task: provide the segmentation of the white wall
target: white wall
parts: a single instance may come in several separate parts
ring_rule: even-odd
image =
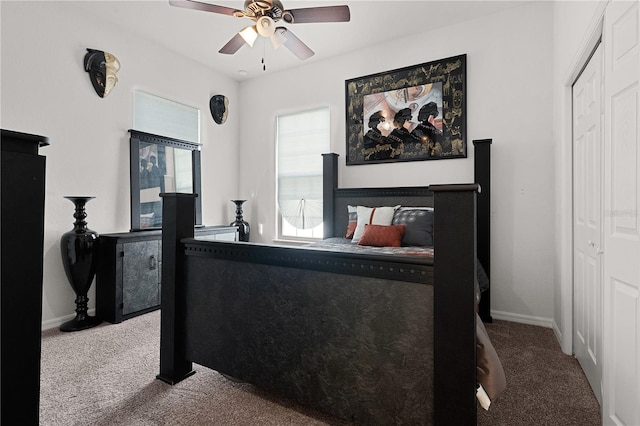
[[[251,117],[251,125],[240,128],[241,161],[240,166],[240,196],[249,200],[245,205],[246,218],[252,225],[252,241],[268,242],[275,236],[274,165],[274,122],[277,114],[322,105],[331,107],[332,132],[332,150],[340,155],[340,185],[345,187],[415,185],[473,181],[473,139],[492,138],[492,306],[495,317],[551,325],[553,314],[554,257],[552,244],[554,228],[554,145],[552,139],[552,85],[553,5],[548,2],[521,5],[503,12],[474,21],[461,23],[406,39],[393,41],[341,57],[244,82],[239,90],[244,117]],[[470,157],[462,159],[371,165],[345,166],[345,113],[344,80],[457,55],[467,53],[467,134]]]
[[[563,351],[568,354],[572,353],[572,299],[573,295],[572,252],[572,149],[571,109],[572,97],[571,87],[582,67],[586,62],[599,33],[598,24],[608,1],[554,1],[554,39],[553,50],[554,76],[553,83],[554,141],[554,156],[556,160],[556,180],[555,190],[556,212],[554,226],[556,230],[554,242],[555,259],[554,288],[554,328]]]
[[[236,114],[231,114],[223,127],[213,123],[207,102],[214,93],[226,94],[232,101],[231,108],[237,107],[238,83],[133,35],[101,22],[97,14],[88,15],[64,2],[1,2],[1,127],[6,129],[48,136],[52,144],[40,151],[47,161],[44,256],[43,325],[46,329],[74,316],[74,295],[62,268],[59,241],[61,234],[72,228],[73,203],[61,198],[65,195],[92,195],[97,197],[87,204],[88,227],[100,233],[125,232],[130,228],[129,151],[128,129],[133,126],[133,90],[139,89],[199,108],[201,113],[203,223],[210,225],[230,223],[234,217],[234,206],[228,201],[237,195],[238,134],[239,122]],[[121,62],[118,84],[105,99],[97,96],[82,66],[87,47],[112,52]],[[89,292],[90,308],[95,307],[95,284]]]
[[[128,130],[132,124],[133,89],[140,89],[200,108],[202,115],[203,167],[203,214],[205,224],[229,223],[234,218],[230,199],[246,197],[245,215],[252,225],[252,240],[269,242],[275,234],[274,173],[274,119],[277,114],[322,105],[330,106],[332,113],[332,150],[340,154],[340,184],[347,187],[412,185],[472,181],[473,139],[493,138],[492,262],[493,308],[495,317],[555,326],[558,332],[572,326],[562,305],[571,271],[566,244],[566,218],[571,204],[567,198],[567,130],[558,124],[566,118],[566,102],[560,92],[600,2],[566,2],[524,4],[492,16],[380,45],[344,56],[252,80],[240,84],[119,29],[62,2],[0,2],[1,50],[0,124],[3,128],[48,136],[53,144],[41,151],[47,158],[47,175],[43,319],[46,328],[73,316],[73,294],[60,264],[59,236],[72,227],[72,205],[61,196],[86,193],[98,197],[87,205],[89,227],[101,233],[129,230]],[[345,167],[344,80],[467,53],[467,106],[469,158],[463,159]],[[87,47],[110,51],[123,62],[117,87],[103,100],[95,94],[81,63]],[[208,111],[208,98],[217,92],[229,96],[232,110],[224,127],[213,124]],[[95,300],[92,287],[90,308]]]

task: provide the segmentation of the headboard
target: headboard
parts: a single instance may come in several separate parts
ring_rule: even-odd
[[[359,205],[368,206],[393,206],[397,205],[417,207],[433,207],[433,194],[426,186],[404,187],[358,188],[337,188],[337,154],[323,154],[324,166],[323,198],[324,238],[341,237],[345,235],[348,223],[347,205],[355,206]]]
[[[323,154],[323,200],[324,238],[337,237],[343,236],[346,232],[348,222],[347,205],[386,206],[402,205],[407,206],[433,206],[433,193],[426,187],[364,188],[338,188],[338,154],[334,153]],[[490,151],[492,139],[473,140],[474,150],[474,182],[480,185],[480,190],[477,196],[477,230],[476,249],[479,262],[490,279],[490,250],[491,182],[491,170]],[[484,322],[492,322],[490,302],[490,289],[486,289],[480,304],[480,316]]]
[[[426,187],[396,187],[392,188],[340,188],[334,190],[334,199],[331,237],[341,237],[345,235],[348,223],[347,206],[350,205],[355,206],[359,205],[368,206],[393,206],[397,205],[419,207],[433,207],[433,193]]]

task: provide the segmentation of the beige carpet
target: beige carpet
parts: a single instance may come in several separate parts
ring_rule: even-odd
[[[194,364],[196,374],[172,387],[156,379],[159,363],[159,310],[115,325],[105,323],[93,329],[64,334],[55,329],[44,332],[42,344],[40,425],[45,426],[78,425],[125,426],[152,425],[345,425],[349,423],[263,392],[250,385],[230,381],[214,371]],[[507,376],[507,390],[492,406],[489,412],[479,410],[478,425],[599,425],[598,405],[575,359],[561,353],[550,329],[499,321],[486,327],[504,365]]]
[[[507,382],[507,389],[492,405],[488,411],[478,410],[478,425],[485,426],[541,425],[558,426],[595,426],[601,424],[600,407],[577,360],[572,356],[566,355],[561,351],[552,329],[503,321],[498,321],[485,326],[503,365]]]
[[[334,418],[299,407],[287,401],[272,397],[249,385],[230,381],[214,371],[194,364],[196,374],[174,386],[155,379],[159,366],[159,310],[118,324],[105,323],[95,328],[69,334],[50,329],[44,333],[42,344],[40,422],[41,426],[86,425],[106,426],[123,425],[129,426],[158,425],[314,425],[337,424]]]

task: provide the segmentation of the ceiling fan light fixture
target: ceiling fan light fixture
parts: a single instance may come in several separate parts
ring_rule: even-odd
[[[258,36],[258,34],[255,29],[254,26],[247,26],[239,32],[239,34],[249,46],[253,47],[254,44]]]
[[[274,49],[278,49],[281,45],[285,43],[287,40],[285,36],[286,31],[284,28],[280,27],[276,29],[274,33],[270,38]]]
[[[271,37],[275,32],[276,28],[275,23],[271,17],[267,16],[263,16],[257,19],[256,24],[257,31],[261,36],[266,37]]]
[[[350,10],[348,5],[320,6],[315,6],[290,9],[285,9],[280,0],[244,0],[244,10],[206,3],[201,0],[169,0],[170,5],[253,20],[254,25],[244,28],[233,36],[218,52],[222,54],[234,54],[245,44],[253,47],[258,35],[270,39],[275,49],[283,45],[300,59],[305,60],[314,55],[314,51],[302,41],[290,30],[283,27],[276,27],[276,23],[282,21],[288,24],[296,24],[330,22],[350,22]]]

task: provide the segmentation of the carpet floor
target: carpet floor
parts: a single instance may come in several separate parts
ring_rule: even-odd
[[[489,411],[478,410],[478,425],[489,426],[535,425],[564,426],[594,426],[602,424],[599,404],[576,358],[563,353],[552,329],[504,321],[496,321],[491,324],[486,324],[487,331],[503,365],[507,383],[506,391],[490,406]]]
[[[43,331],[41,372],[40,421],[41,426],[71,426],[232,425],[346,425],[350,423],[262,391],[248,384],[231,381],[213,370],[194,364],[196,374],[173,386],[156,379],[159,363],[160,312],[156,311],[116,324],[104,323],[92,329],[65,334],[55,329]],[[507,389],[491,406],[489,411],[478,410],[478,425],[600,425],[599,406],[575,358],[562,353],[552,331],[544,328],[501,321],[485,326],[503,363],[507,379]]]

